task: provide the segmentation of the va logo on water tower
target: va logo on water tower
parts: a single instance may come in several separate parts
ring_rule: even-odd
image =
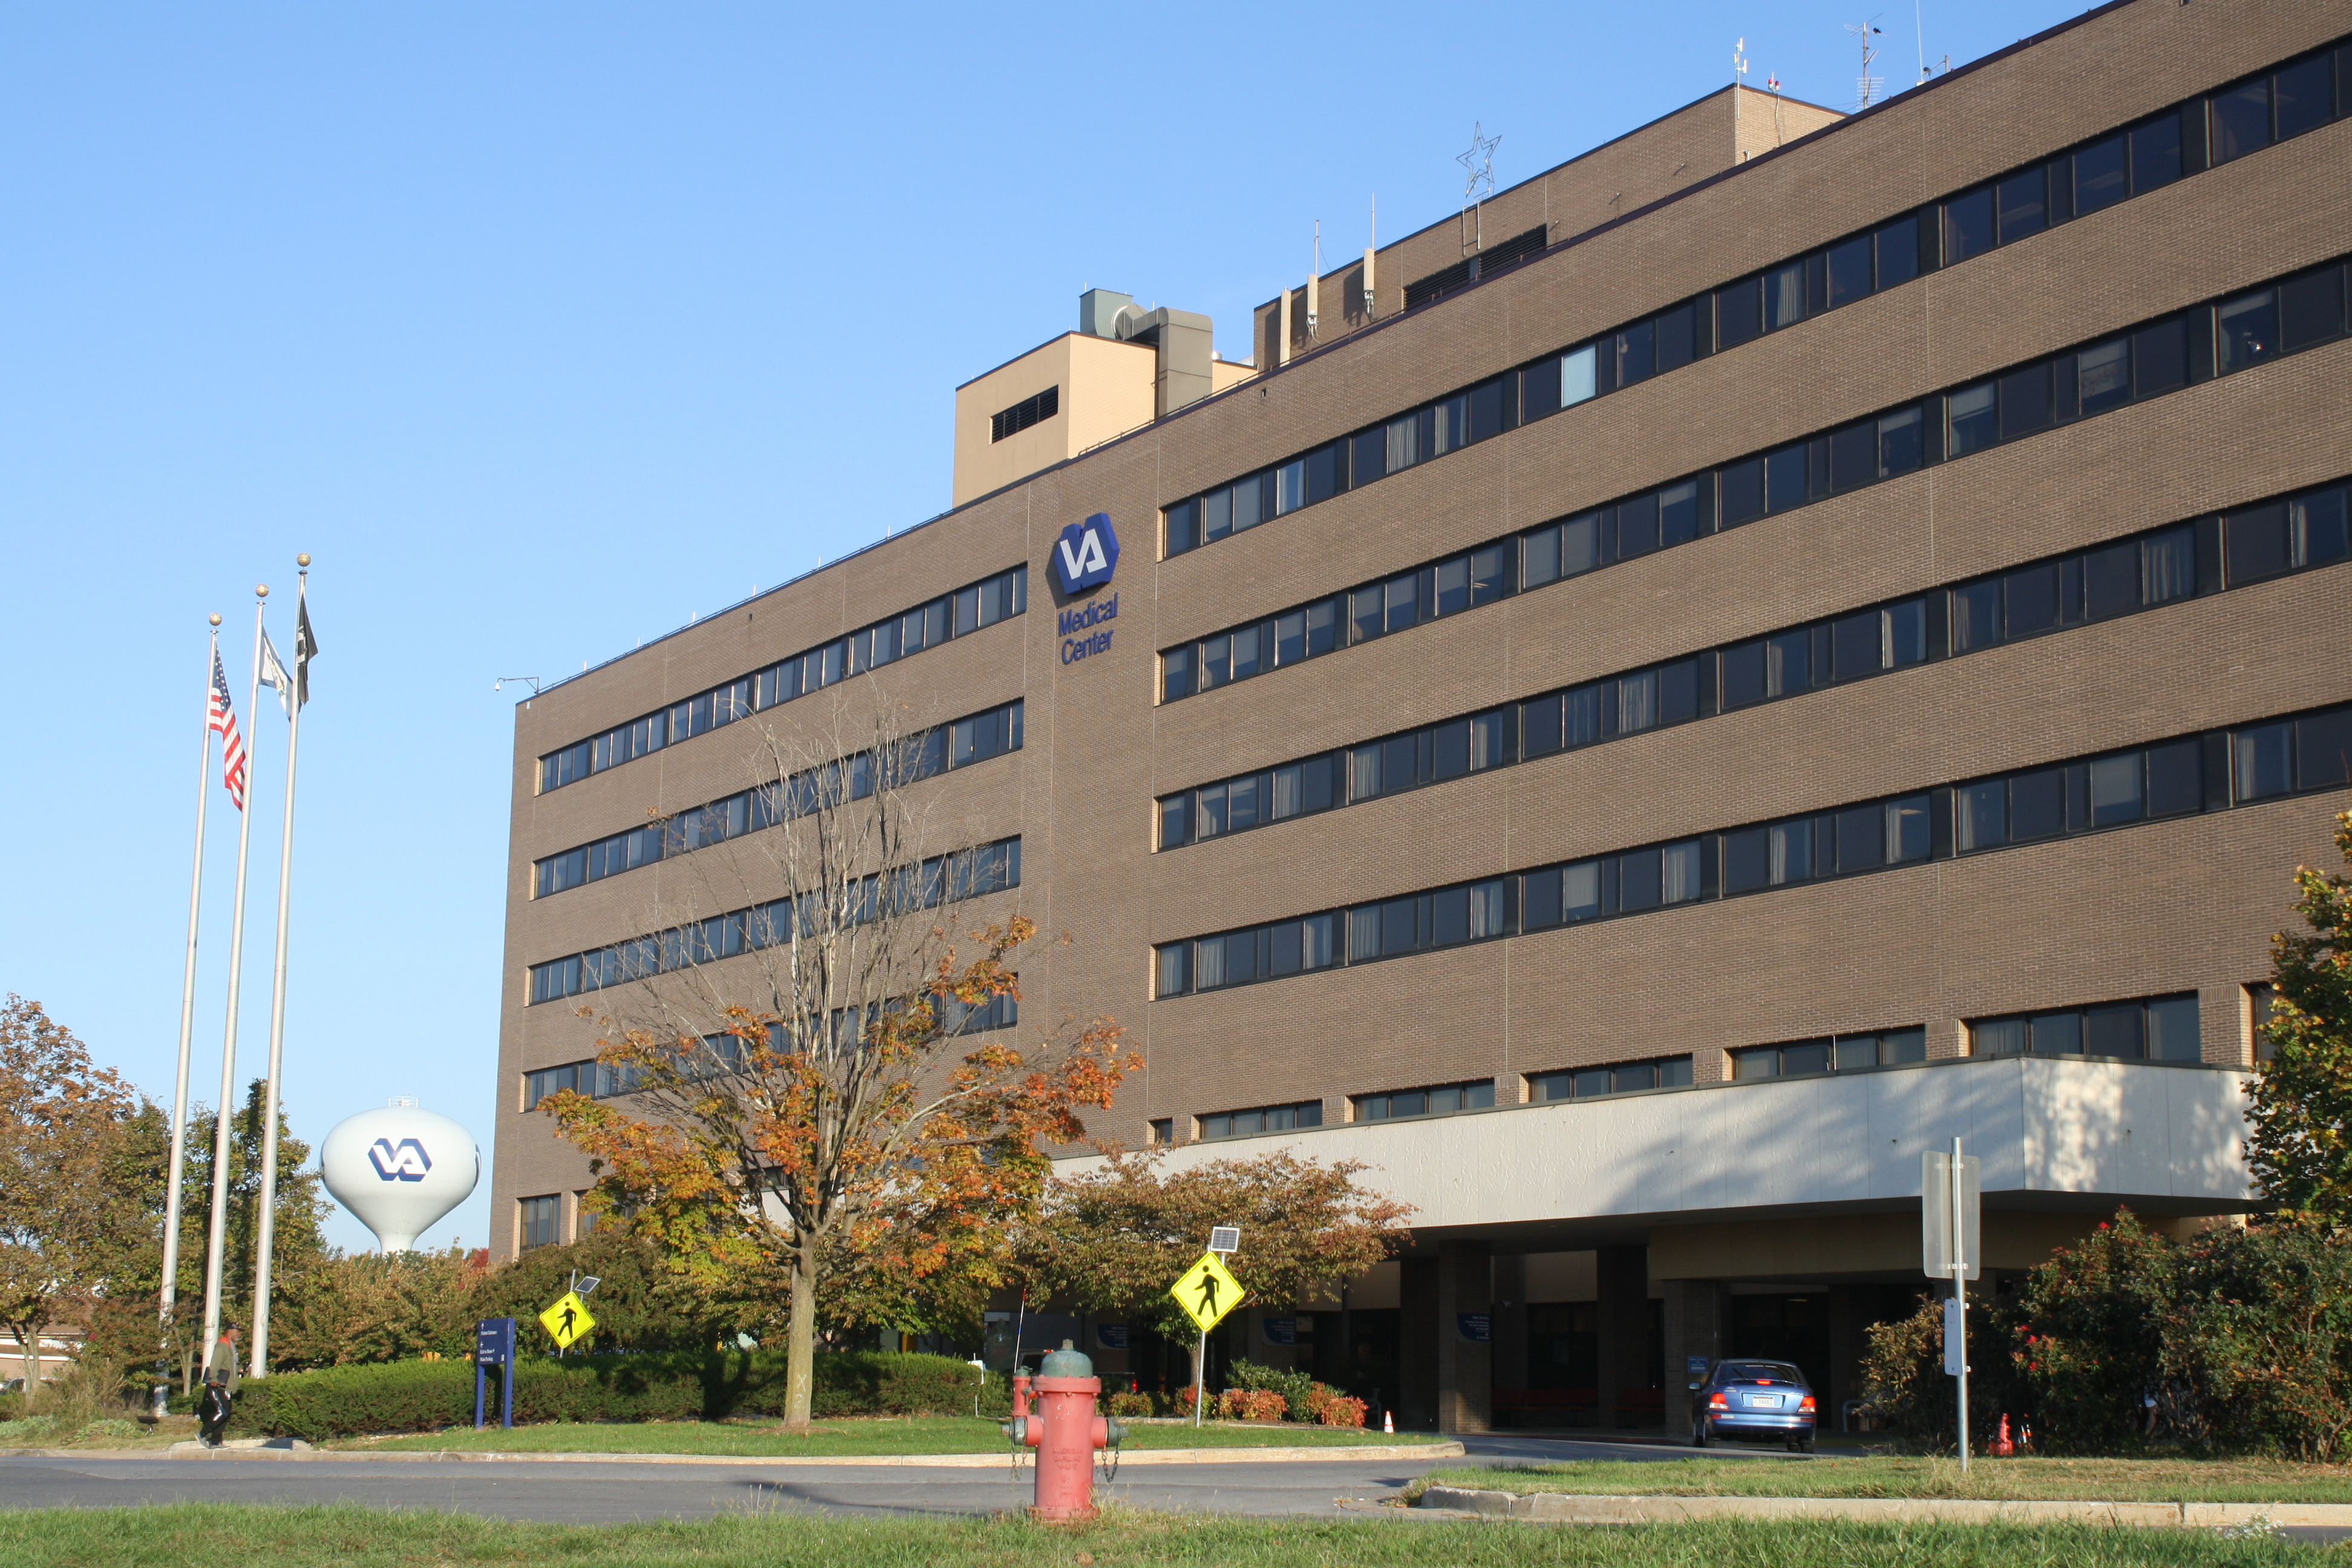
[[[369,1150],[369,1158],[382,1181],[422,1182],[431,1168],[431,1161],[418,1139],[402,1138],[396,1148],[389,1139],[379,1137]]]
[[[1108,513],[1098,512],[1065,528],[1058,536],[1053,562],[1055,576],[1066,597],[1110,583],[1118,559],[1119,545]]]

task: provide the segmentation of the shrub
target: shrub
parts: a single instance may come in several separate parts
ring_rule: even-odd
[[[1271,1389],[1229,1388],[1220,1398],[1217,1408],[1219,1416],[1223,1419],[1253,1421],[1282,1421],[1287,1416],[1287,1403],[1280,1392]]]
[[[1103,1402],[1106,1415],[1118,1417],[1141,1417],[1155,1415],[1155,1402],[1150,1394],[1139,1391],[1118,1391],[1108,1394]]]
[[[1956,1381],[1943,1373],[1943,1300],[1927,1296],[1909,1317],[1870,1326],[1862,1367],[1864,1398],[1890,1432],[1906,1446],[1945,1451],[1954,1447],[1957,1423]],[[2013,1370],[2014,1329],[2011,1311],[1998,1301],[1972,1297],[1969,1309],[1971,1436],[1978,1444],[1989,1440],[2003,1412],[2016,1417],[2030,1414],[2032,1405]]]
[[[1304,1423],[1314,1419],[1315,1390],[1319,1386],[1304,1372],[1274,1368],[1244,1360],[1234,1362],[1229,1373],[1229,1388],[1273,1391],[1283,1396],[1286,1418]]]
[[[57,1435],[62,1424],[57,1416],[47,1415],[36,1415],[0,1422],[0,1441],[30,1442],[40,1441]]]
[[[138,1436],[142,1430],[137,1423],[123,1418],[104,1418],[86,1424],[78,1435],[80,1438],[116,1439]]]
[[[2278,1226],[2250,1231],[2212,1231],[2180,1248],[2164,1338],[2159,1421],[2179,1438],[2202,1448],[2260,1448],[2320,1463],[2342,1463],[2352,1427],[2352,1247],[2315,1226]]]
[[[1361,1428],[1365,1426],[1368,1410],[1368,1401],[1340,1394],[1317,1384],[1322,1395],[1314,1405],[1314,1420],[1322,1426],[1339,1428]]]
[[[2120,1212],[2077,1246],[2063,1249],[2030,1273],[2016,1304],[2016,1341],[2009,1359],[2032,1402],[2040,1445],[2053,1452],[2112,1452],[2145,1441],[2144,1399],[2166,1382],[2163,1369],[2166,1321],[2175,1291],[2179,1247],[2168,1238],[2148,1230],[2126,1212]],[[1996,1359],[1981,1352],[1971,1360],[1972,1369]]]
[[[782,1352],[522,1359],[514,1369],[517,1423],[713,1419],[734,1414],[782,1414],[784,1377]],[[415,1361],[326,1368],[245,1382],[233,1410],[230,1430],[238,1435],[291,1436],[310,1440],[373,1432],[431,1431],[472,1421],[475,1368],[469,1361]],[[983,1413],[1000,1414],[1009,1407],[1005,1381],[948,1357],[877,1352],[819,1353],[814,1409],[821,1416],[965,1413],[978,1394]],[[486,1415],[499,1410],[500,1385],[493,1376],[485,1393]],[[173,1407],[193,1410],[194,1399],[180,1397]]]

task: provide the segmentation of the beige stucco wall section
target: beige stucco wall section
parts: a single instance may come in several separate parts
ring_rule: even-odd
[[[1096,337],[1073,331],[958,388],[956,393],[952,503],[956,507],[1066,460],[1090,447],[1149,423],[1153,418],[1156,351],[1149,345]],[[1000,442],[991,440],[991,419],[996,414],[1055,385],[1060,388],[1058,414]]]
[[[1741,86],[1729,94],[1734,118],[1735,161],[1742,163],[1817,131],[1845,117],[1837,110]]]

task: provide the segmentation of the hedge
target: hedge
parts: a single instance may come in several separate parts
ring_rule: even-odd
[[[786,1363],[782,1352],[740,1352],[523,1359],[515,1367],[515,1419],[524,1423],[716,1419],[733,1415],[782,1415]],[[372,1433],[429,1431],[471,1422],[476,1369],[469,1361],[406,1361],[342,1366],[245,1381],[234,1406],[231,1435],[283,1436],[312,1440]],[[898,1352],[819,1352],[815,1359],[812,1413],[822,1417],[969,1413],[978,1393],[983,1413],[1000,1414],[1010,1407],[1005,1378],[947,1357]],[[487,1414],[498,1409],[499,1384],[493,1376],[486,1392]],[[193,1411],[194,1398],[174,1399],[174,1407]]]

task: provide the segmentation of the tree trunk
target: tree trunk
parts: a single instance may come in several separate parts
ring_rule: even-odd
[[[810,1425],[813,1398],[813,1369],[817,1271],[816,1239],[803,1231],[793,1255],[791,1275],[784,1420],[789,1430],[805,1431]]]
[[[39,1385],[39,1333],[28,1324],[12,1323],[7,1325],[17,1337],[20,1348],[20,1362],[24,1386],[19,1412],[22,1416],[34,1414],[34,1399]]]

